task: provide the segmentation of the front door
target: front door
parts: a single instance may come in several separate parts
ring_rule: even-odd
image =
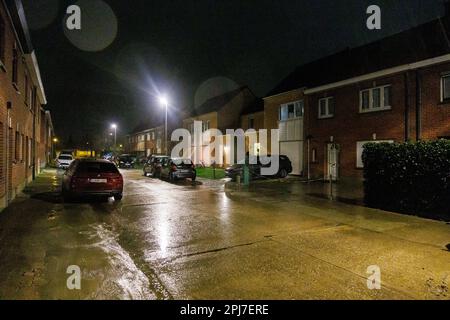
[[[330,143],[328,144],[327,145],[327,154],[326,152],[327,159],[326,161],[327,167],[325,180],[330,180],[330,176],[332,180],[338,180],[339,174],[339,145],[334,143]]]

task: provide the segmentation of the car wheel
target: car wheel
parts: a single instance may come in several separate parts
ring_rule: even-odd
[[[284,179],[285,178],[286,178],[288,174],[286,169],[281,169],[279,173],[279,177]]]
[[[123,195],[121,194],[117,194],[119,195],[114,195],[115,202],[116,201],[121,201],[123,199]]]

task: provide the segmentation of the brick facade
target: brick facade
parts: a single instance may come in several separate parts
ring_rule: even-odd
[[[39,72],[36,68],[34,53],[16,36],[21,33],[16,29],[9,10],[1,1],[0,3],[0,131],[0,208],[4,208],[24,187],[40,170],[39,166],[46,157],[42,153],[41,145],[48,145],[46,138],[41,136],[41,126],[45,126],[49,123],[41,117],[41,106],[46,102],[40,82]]]
[[[413,141],[418,139],[431,140],[450,136],[450,104],[442,104],[440,99],[441,85],[441,75],[450,72],[450,63],[447,63],[373,79],[308,95],[306,118],[306,135],[310,137],[310,154],[314,154],[314,159],[310,158],[311,177],[321,178],[329,176],[328,163],[329,151],[326,145],[333,143],[338,145],[338,177],[362,178],[362,168],[357,167],[357,150],[358,142],[369,141],[392,141],[396,142]],[[363,90],[390,84],[391,92],[390,96],[391,104],[390,110],[377,111],[364,113],[360,113],[360,92]],[[334,97],[335,112],[333,117],[324,119],[318,118],[319,98]],[[416,111],[420,108],[420,116]]]

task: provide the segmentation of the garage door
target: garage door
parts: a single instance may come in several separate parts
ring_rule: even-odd
[[[280,142],[280,154],[288,156],[291,161],[293,169],[293,172],[290,174],[298,175],[302,174],[303,168],[303,142],[301,141],[295,141],[293,142]]]

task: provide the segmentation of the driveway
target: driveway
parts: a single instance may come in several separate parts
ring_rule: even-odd
[[[274,193],[269,189],[256,192],[226,192],[221,184],[181,182],[177,184],[143,177],[138,170],[123,171],[126,183],[123,201],[62,203],[59,193],[60,173],[48,169],[7,209],[0,213],[0,298],[25,299],[449,299],[448,285],[450,281],[450,253],[446,247],[450,242],[450,224],[385,212],[319,198],[291,190],[295,185],[288,184]],[[78,266],[81,270],[81,290],[69,290],[66,284],[68,266]],[[381,290],[369,290],[367,284],[369,266],[377,266],[381,273]]]

